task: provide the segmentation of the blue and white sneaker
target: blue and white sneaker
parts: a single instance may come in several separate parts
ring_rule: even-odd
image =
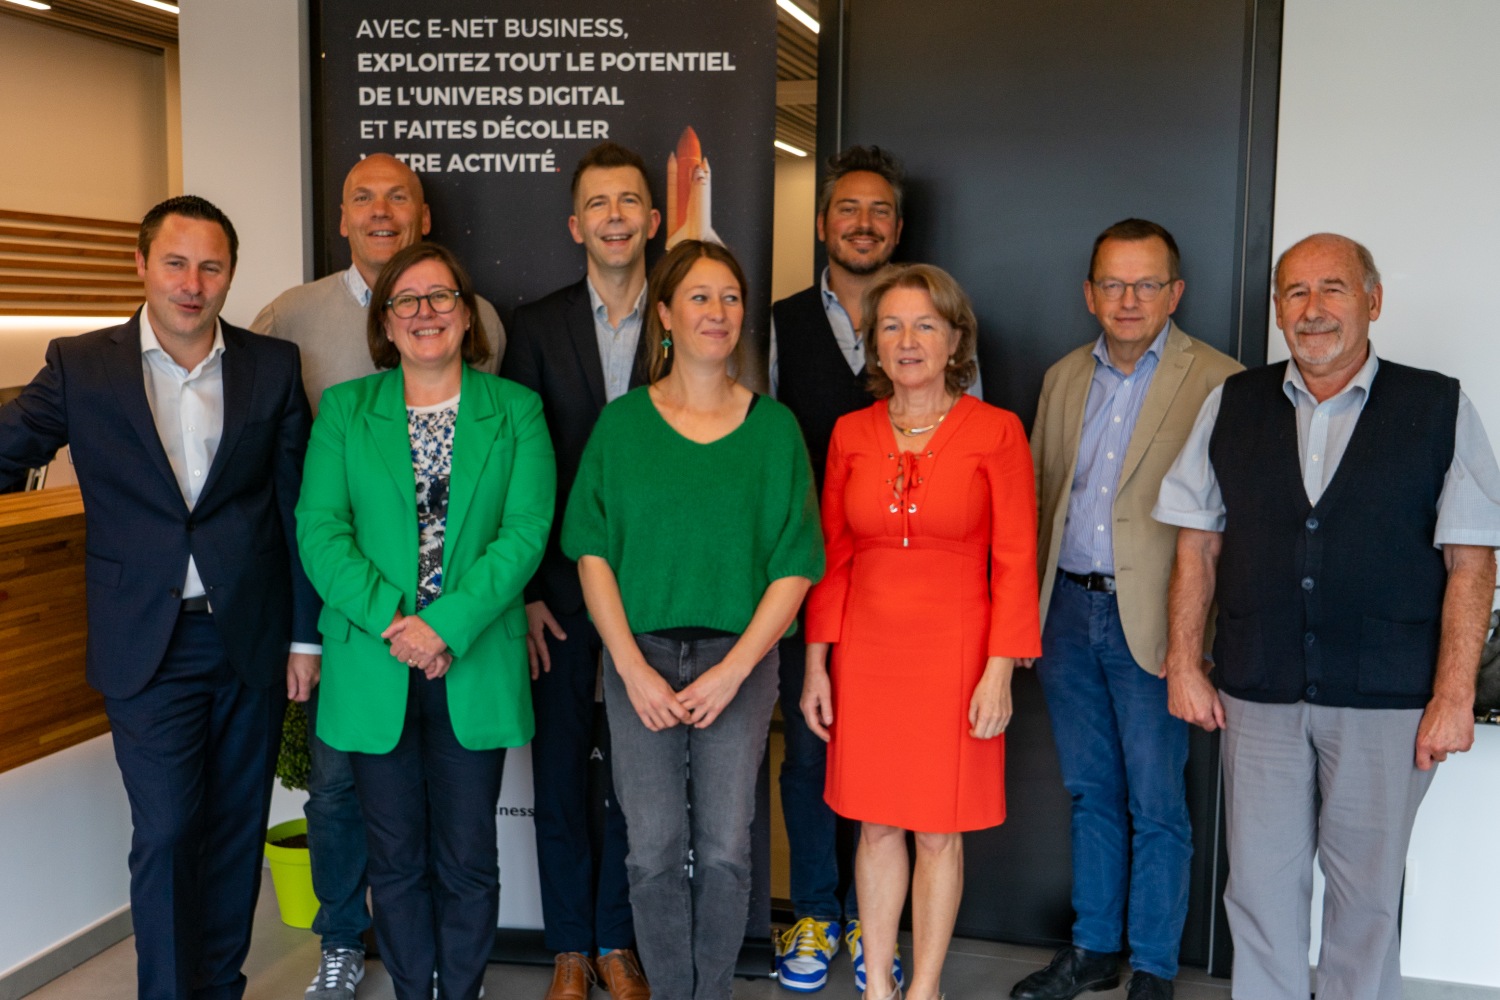
[[[821,921],[811,917],[804,917],[780,935],[777,948],[777,967],[779,983],[783,989],[799,992],[816,992],[825,986],[831,961],[839,949],[840,926],[837,922]]]
[[[866,974],[860,921],[856,918],[849,921],[845,928],[844,938],[850,952],[854,975],[855,989],[862,994],[866,991]],[[898,988],[904,987],[904,973],[898,944],[894,953],[893,966],[893,978]]]

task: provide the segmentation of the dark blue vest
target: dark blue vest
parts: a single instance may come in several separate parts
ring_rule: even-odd
[[[1430,697],[1439,644],[1443,598],[1447,575],[1442,552],[1433,546],[1438,501],[1453,454],[1459,387],[1455,379],[1382,360],[1346,451],[1317,506],[1310,505],[1302,484],[1295,408],[1283,390],[1284,364],[1272,365],[1237,374],[1224,383],[1222,404],[1210,443],[1210,455],[1227,509],[1216,591],[1218,610],[1214,676],[1221,690],[1241,699],[1270,703],[1308,703],[1361,708],[1423,708]]]
[[[873,404],[866,373],[853,374],[838,344],[824,310],[818,284],[772,305],[778,356],[778,400],[793,412],[801,428],[812,464],[820,499],[829,444],[835,423],[843,415]]]

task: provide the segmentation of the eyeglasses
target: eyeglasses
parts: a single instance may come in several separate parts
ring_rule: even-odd
[[[1094,285],[1107,300],[1113,301],[1122,298],[1127,288],[1133,289],[1135,298],[1141,302],[1151,302],[1172,282],[1163,282],[1152,279],[1141,280],[1131,283],[1111,279],[1103,281],[1093,281]]]
[[[398,318],[411,318],[417,315],[420,310],[420,303],[426,299],[434,313],[448,313],[454,310],[459,300],[459,291],[450,289],[437,289],[425,295],[400,294],[387,300],[385,306]]]

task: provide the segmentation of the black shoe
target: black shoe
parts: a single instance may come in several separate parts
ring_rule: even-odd
[[[1101,991],[1116,988],[1120,981],[1118,953],[1095,952],[1069,945],[1059,950],[1047,967],[1024,978],[1011,989],[1010,996],[1016,1000],[1068,1000],[1085,991]]]
[[[1173,981],[1137,969],[1132,975],[1127,988],[1127,1000],[1173,1000]]]

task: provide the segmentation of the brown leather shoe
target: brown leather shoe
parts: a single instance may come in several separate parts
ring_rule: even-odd
[[[616,949],[597,959],[598,979],[616,1000],[650,1000],[651,991],[634,951],[629,949]]]
[[[588,956],[577,952],[567,952],[556,955],[554,976],[545,1000],[587,1000],[591,984],[596,981],[595,970]]]

